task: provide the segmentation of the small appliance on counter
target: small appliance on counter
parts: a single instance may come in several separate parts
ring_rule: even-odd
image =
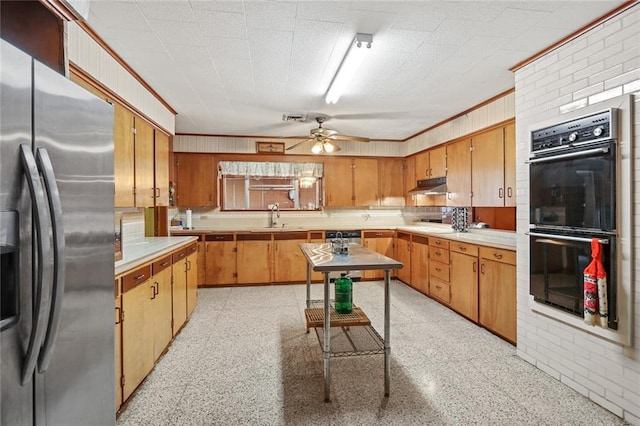
[[[490,227],[487,223],[483,222],[474,222],[470,224],[469,228],[472,229],[477,229],[490,228]]]

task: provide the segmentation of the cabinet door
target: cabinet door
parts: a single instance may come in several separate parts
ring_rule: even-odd
[[[478,322],[478,257],[451,251],[450,256],[450,290],[451,294],[450,303],[450,307],[473,321]]]
[[[155,161],[154,169],[155,171],[154,177],[155,185],[155,206],[169,206],[169,136],[156,129],[154,131]]]
[[[236,283],[236,243],[233,239],[233,235],[226,235],[219,238],[230,238],[230,240],[214,241],[206,241],[206,285],[227,285]]]
[[[125,314],[122,324],[122,345],[123,349],[122,366],[125,379],[123,389],[123,402],[127,399],[152,369],[155,361],[153,343],[154,334],[152,331],[154,326],[153,321],[153,308],[151,304],[154,291],[151,280],[148,279],[134,288],[122,294],[122,308]]]
[[[488,329],[515,344],[517,336],[516,307],[516,266],[481,258],[479,282],[479,322]]]
[[[158,359],[171,340],[173,334],[171,322],[172,318],[171,267],[167,267],[154,275],[151,280],[155,289],[155,293],[152,297],[153,317],[153,336],[154,360]],[[167,261],[170,266],[171,262],[170,257]]]
[[[446,205],[456,207],[467,207],[471,206],[471,139],[463,139],[446,146],[447,158],[447,196]]]
[[[115,346],[115,402],[115,411],[117,412],[122,403],[122,388],[121,384],[122,372],[122,333],[121,310],[122,306],[121,297],[118,291],[118,294],[115,298]],[[119,287],[120,279],[115,279],[115,285]]]
[[[135,121],[135,183],[136,193],[135,197],[136,207],[153,207],[156,195],[154,175],[154,129],[145,121],[136,116]]]
[[[351,159],[337,158],[331,158],[324,161],[324,175],[323,179],[325,187],[325,206],[354,206],[353,195],[353,171]]]
[[[197,265],[198,269],[197,286],[203,286],[206,282],[206,243],[203,241],[199,241],[198,244]]]
[[[365,237],[363,240],[363,246],[368,248],[387,257],[394,258],[394,254],[393,231],[367,231],[364,235],[371,234],[371,237]],[[362,274],[363,279],[377,279],[379,280],[384,279],[384,270],[364,270]]]
[[[504,180],[505,194],[504,205],[507,207],[516,207],[516,195],[515,191],[516,185],[516,156],[515,152],[516,148],[515,133],[515,123],[510,123],[504,127]]]
[[[378,159],[378,166],[379,188],[379,205],[384,206],[405,206],[406,185],[404,178],[404,160],[392,158],[390,159]]]
[[[115,207],[135,207],[134,182],[135,171],[134,166],[134,115],[127,109],[115,102],[114,107],[114,170],[115,192],[114,203]]]
[[[241,240],[237,241],[237,284],[262,284],[271,282],[271,274],[272,254],[271,250],[272,244],[269,233],[269,240]]]
[[[473,149],[472,154],[472,163],[471,167],[472,173],[472,205],[479,207],[504,207],[504,153],[503,132],[503,128],[497,128],[478,134],[472,138]]]
[[[274,241],[274,282],[295,282],[302,283],[306,282],[306,278],[307,262],[299,246],[300,243],[306,243],[306,239],[278,240]]]
[[[430,160],[428,151],[424,151],[416,154],[415,157],[415,173],[416,181],[418,180],[427,179],[429,176],[429,171],[430,165],[429,160]]]
[[[186,314],[188,318],[194,310],[197,303],[198,272],[198,254],[197,250],[187,256],[187,261],[186,259],[187,267],[186,277],[187,281],[187,312]]]
[[[409,206],[413,206],[418,205],[417,201],[419,198],[417,197],[423,197],[425,196],[420,196],[408,194],[408,192],[415,187],[417,183],[416,172],[416,155],[405,158],[404,167],[405,196],[405,205]]]
[[[217,173],[215,169],[213,155],[209,154],[175,153],[176,189],[176,205],[180,207],[216,207],[216,198],[215,191],[217,179]]]
[[[411,260],[411,248],[410,235],[406,234],[399,234],[396,240],[396,255],[395,259],[402,263],[404,267],[397,271],[397,278],[407,284],[411,286],[411,271],[412,267]]]
[[[434,148],[429,151],[429,178],[442,177],[447,176],[447,157],[446,146],[443,145],[438,147]]]
[[[424,294],[428,294],[429,290],[429,280],[428,257],[428,249],[427,238],[413,235],[413,238],[411,256],[411,286]]]
[[[359,206],[375,206],[379,205],[378,170],[378,159],[368,159],[358,158],[353,160],[354,205]]]
[[[173,335],[175,336],[186,321],[187,315],[187,268],[186,255],[176,259],[176,253],[174,253],[174,261],[172,270],[173,276],[172,301],[173,313]]]

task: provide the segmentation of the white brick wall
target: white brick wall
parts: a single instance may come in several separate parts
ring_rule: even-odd
[[[515,73],[516,88],[515,101],[517,144],[517,172],[518,286],[518,355],[632,424],[640,425],[640,288],[638,284],[640,276],[640,3],[521,69]],[[630,316],[632,339],[632,346],[625,346],[538,314],[530,309],[529,282],[529,250],[526,232],[529,223],[528,180],[528,168],[525,163],[529,153],[529,128],[537,123],[557,119],[560,114],[605,101],[614,96],[635,92],[633,143],[634,147],[633,174],[634,188],[633,199],[635,227],[631,244],[633,276],[630,293],[625,297],[632,297],[633,310]]]

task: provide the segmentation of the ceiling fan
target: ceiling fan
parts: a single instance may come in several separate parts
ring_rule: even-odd
[[[311,151],[315,154],[336,152],[341,149],[334,141],[342,140],[347,141],[368,142],[371,140],[367,138],[353,136],[339,135],[337,131],[322,127],[327,118],[323,116],[318,116],[315,118],[319,128],[311,129],[310,133],[311,137],[310,138],[297,143],[287,148],[286,150],[291,150],[304,143],[312,141],[316,143],[312,146]]]

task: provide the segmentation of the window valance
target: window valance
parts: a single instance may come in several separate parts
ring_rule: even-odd
[[[319,178],[323,177],[323,163],[305,163],[283,162],[249,162],[227,161],[221,161],[219,164],[219,176],[234,176],[257,177],[312,177]]]

